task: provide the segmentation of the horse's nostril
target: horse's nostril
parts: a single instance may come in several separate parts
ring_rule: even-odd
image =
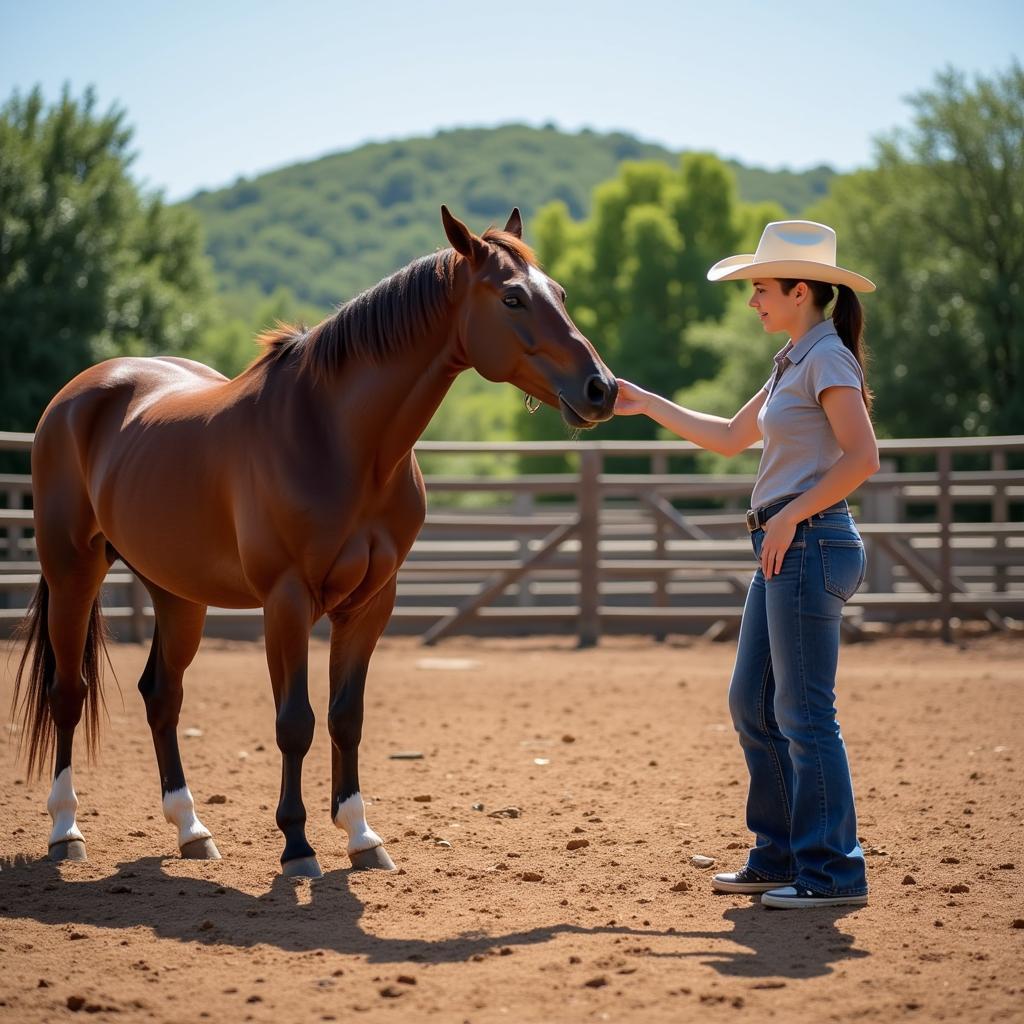
[[[608,384],[602,376],[595,374],[590,377],[587,381],[584,388],[584,394],[587,400],[596,405],[602,404],[606,399],[609,393],[610,389]]]

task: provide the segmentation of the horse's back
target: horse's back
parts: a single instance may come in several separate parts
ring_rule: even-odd
[[[51,401],[41,417],[36,433],[36,444],[47,445],[52,434],[71,431],[84,440],[92,436],[99,425],[95,420],[120,413],[122,418],[130,415],[132,407],[157,395],[187,392],[191,393],[209,391],[226,382],[226,378],[214,369],[192,360],[174,357],[121,357],[102,362],[84,370],[63,387]]]

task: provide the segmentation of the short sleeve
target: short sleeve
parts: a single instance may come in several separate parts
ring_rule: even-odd
[[[863,373],[855,357],[846,346],[840,342],[819,352],[813,350],[810,356],[816,356],[808,369],[808,384],[815,401],[820,404],[820,394],[829,387],[850,387],[860,390],[863,385]]]

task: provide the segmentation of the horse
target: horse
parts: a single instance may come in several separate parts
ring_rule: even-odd
[[[120,557],[151,594],[155,622],[148,660],[139,682],[156,753],[164,816],[175,828],[182,858],[219,859],[212,834],[198,818],[176,740],[184,677],[200,645],[207,606],[263,609],[266,654],[276,710],[276,738],[283,762],[276,822],[284,837],[283,874],[319,878],[320,864],[306,837],[300,773],[315,730],[306,677],[311,626],[324,614],[330,618],[328,727],[332,745],[332,820],[345,834],[352,868],[393,870],[394,863],[366,819],[358,775],[365,681],[371,656],[393,610],[398,572],[425,519],[427,492],[412,449],[458,374],[471,367],[491,381],[508,382],[558,411],[569,428],[586,429],[613,416],[616,379],[565,311],[565,290],[542,270],[522,235],[522,218],[515,208],[504,227],[475,234],[443,205],[440,212],[449,247],[418,259],[353,299],[311,329],[281,324],[258,337],[263,352],[233,380],[191,359],[165,357],[114,358],[75,376],[49,403],[38,426],[31,455],[35,534],[42,575],[23,626],[26,644],[16,678],[15,705],[21,702],[29,775],[40,774],[52,755],[50,859],[87,859],[71,775],[75,729],[84,713],[87,749],[95,751],[102,697],[103,628],[98,593],[112,561]]]

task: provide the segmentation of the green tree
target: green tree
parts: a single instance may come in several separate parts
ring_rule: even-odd
[[[100,358],[122,353],[186,353],[198,343],[207,313],[208,275],[197,218],[187,209],[167,207],[159,196],[143,196],[129,176],[131,131],[118,108],[99,114],[91,89],[78,101],[65,89],[59,101],[47,109],[39,88],[24,96],[16,94],[0,110],[0,428],[31,430],[51,396],[73,375]]]
[[[615,372],[667,393],[712,374],[718,358],[706,348],[689,344],[688,331],[692,324],[718,320],[725,312],[729,291],[706,280],[706,269],[717,259],[734,250],[746,233],[746,212],[737,199],[732,171],[713,155],[694,153],[683,156],[675,169],[657,161],[623,163],[617,176],[594,189],[591,218],[583,222],[573,221],[565,203],[549,204],[538,213],[534,236],[542,263],[567,289],[569,309],[574,319]],[[516,420],[519,436],[531,439],[565,437],[565,430],[554,411],[543,409],[531,418],[523,411]],[[644,417],[619,418],[599,428],[601,438],[646,439],[656,437],[656,426]]]
[[[879,141],[876,168],[834,180],[831,195],[810,214],[838,228],[842,259],[876,280],[879,288],[866,302],[874,366],[869,378],[877,399],[875,415],[881,432],[896,436],[1024,433],[1024,70],[1016,61],[1007,72],[969,82],[952,69],[937,76],[934,86],[912,98],[915,115],[910,127]]]
[[[622,134],[575,133],[511,124],[496,128],[443,131],[432,137],[371,144],[280,169],[251,180],[241,178],[225,189],[199,192],[186,203],[200,214],[222,293],[231,294],[256,286],[266,296],[280,286],[288,287],[300,301],[325,308],[356,294],[411,260],[444,244],[437,211],[443,202],[479,230],[489,223],[502,224],[514,204],[530,222],[545,204],[560,201],[576,224],[592,216],[595,188],[615,177],[623,160],[663,163],[670,180],[678,173],[679,154]],[[752,202],[771,198],[783,204],[792,216],[823,195],[831,172],[825,167],[806,172],[773,172],[727,164],[729,181],[735,173],[741,197]],[[652,179],[642,171],[636,185],[647,185]],[[628,202],[635,204],[648,201],[635,194]]]
[[[320,321],[329,311],[319,311],[314,307],[299,302],[289,288],[280,287],[267,297],[255,289],[246,292],[243,300],[238,294],[223,298],[218,304],[219,315],[207,328],[187,353],[190,357],[213,367],[229,377],[234,377],[260,354],[261,350],[255,341],[257,335],[282,323],[311,325]]]

